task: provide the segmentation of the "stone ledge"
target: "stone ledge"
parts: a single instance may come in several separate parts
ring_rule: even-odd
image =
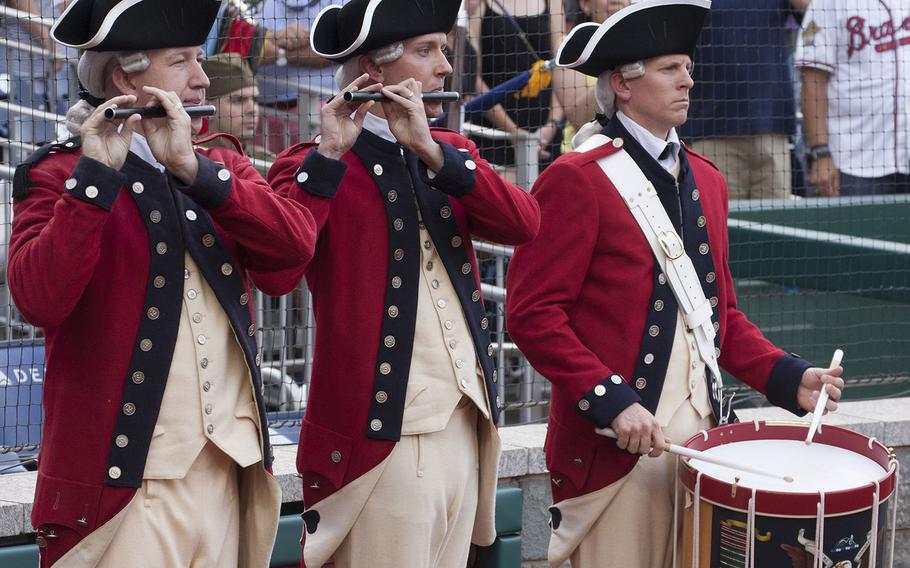
[[[825,424],[843,426],[879,440],[887,446],[895,447],[903,461],[910,459],[910,433],[910,398],[878,400],[842,403],[837,413],[826,416]],[[500,432],[503,444],[499,478],[507,485],[522,477],[540,476],[546,473],[543,446],[546,433],[546,424],[528,425],[502,428]],[[0,475],[0,537],[9,537],[32,532],[30,520],[36,477],[36,472]],[[296,473],[296,446],[276,446],[273,472],[280,485],[285,503],[299,502],[302,498],[302,488]],[[809,421],[806,417],[800,419],[785,411],[774,408],[739,410],[738,415],[742,421],[754,420]],[[899,525],[902,529],[910,526],[910,513],[901,512]],[[908,482],[901,482],[901,489],[906,490]],[[910,468],[910,463],[904,463],[904,469]]]

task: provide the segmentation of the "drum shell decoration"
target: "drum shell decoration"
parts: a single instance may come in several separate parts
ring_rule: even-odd
[[[682,567],[693,568],[693,551],[698,548],[698,568],[779,568],[816,566],[814,556],[818,511],[821,496],[819,492],[786,492],[755,488],[754,525],[751,555],[754,565],[745,557],[750,505],[754,488],[721,480],[699,471],[687,460],[679,460],[678,479],[686,494],[683,526]],[[881,477],[869,483],[845,490],[824,492],[823,552],[827,560],[822,566],[840,568],[878,568],[888,566],[885,528],[889,526],[897,481],[897,462],[892,452],[878,441],[853,431],[833,426],[824,426],[814,439],[814,444],[825,444],[864,456],[882,468]],[[683,446],[700,452],[731,443],[767,440],[790,440],[802,442],[806,438],[807,424],[763,422],[756,421],[721,426],[692,437]],[[877,520],[875,566],[870,565],[872,547],[871,534],[876,488],[877,480],[879,512]],[[786,464],[761,464],[767,469],[787,475]],[[698,496],[698,527],[694,527],[696,484]],[[836,467],[836,464],[812,464],[819,468]]]

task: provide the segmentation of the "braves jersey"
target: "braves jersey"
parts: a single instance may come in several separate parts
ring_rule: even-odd
[[[838,168],[847,175],[870,178],[899,173],[910,173],[910,137],[907,130],[910,125],[910,98],[907,81],[910,76],[910,0],[813,0],[805,16],[796,53],[796,67],[818,68],[829,73],[828,94],[828,143]]]

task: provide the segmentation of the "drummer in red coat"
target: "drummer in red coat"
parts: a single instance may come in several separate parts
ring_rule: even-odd
[[[344,62],[335,80],[347,90],[381,90],[390,100],[382,103],[348,104],[339,96],[322,108],[321,136],[284,151],[268,175],[275,189],[312,209],[320,231],[316,254],[305,275],[313,295],[317,330],[312,379],[298,453],[304,498],[303,566],[319,567],[331,558],[337,567],[464,567],[471,543],[490,544],[495,537],[493,511],[500,441],[495,428],[502,404],[490,341],[490,318],[484,313],[472,236],[512,245],[533,239],[540,221],[537,203],[528,193],[502,180],[481,157],[472,142],[452,131],[428,128],[428,118],[442,114],[442,104],[422,101],[421,94],[440,90],[452,70],[443,50],[460,5],[460,0],[356,0],[323,10],[312,28],[312,44],[317,55]]]
[[[194,150],[190,136],[201,127],[201,118],[191,119],[182,107],[203,102],[208,80],[200,65],[203,43],[219,8],[215,0],[145,0],[126,2],[74,0],[51,30],[57,42],[84,50],[77,71],[88,92],[68,116],[70,128],[82,135],[41,148],[16,169],[8,277],[16,306],[30,322],[45,329],[47,361],[43,398],[45,417],[33,516],[42,567],[87,567],[267,566],[280,514],[281,492],[270,471],[272,460],[259,369],[249,279],[264,286],[263,273],[300,269],[312,257],[316,230],[312,215],[300,204],[278,197],[241,153],[229,149]],[[105,120],[106,108],[162,105],[167,118]],[[287,293],[290,286],[265,288],[269,294]]]
[[[680,443],[698,431],[725,421],[729,413],[720,388],[719,366],[766,395],[772,403],[800,414],[813,408],[823,381],[833,385],[828,410],[834,410],[842,388],[841,369],[821,369],[773,346],[737,307],[728,262],[727,185],[713,163],[680,145],[675,129],[686,120],[693,50],[710,3],[706,0],[643,1],[619,12],[603,23],[577,26],[560,47],[557,63],[597,78],[597,102],[612,116],[605,126],[595,122],[581,129],[575,151],[561,157],[540,176],[532,192],[541,206],[541,232],[534,242],[518,247],[509,268],[507,320],[512,337],[535,368],[553,383],[546,452],[552,490],[550,564],[560,566],[570,558],[574,567],[625,566],[663,568],[672,560],[675,460],[662,454],[666,437]],[[618,441],[596,433],[607,426],[615,431]]]

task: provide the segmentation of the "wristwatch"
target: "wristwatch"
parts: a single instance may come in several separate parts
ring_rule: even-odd
[[[819,144],[811,147],[807,155],[807,158],[810,164],[821,158],[828,157],[832,155],[828,145],[826,144]]]

